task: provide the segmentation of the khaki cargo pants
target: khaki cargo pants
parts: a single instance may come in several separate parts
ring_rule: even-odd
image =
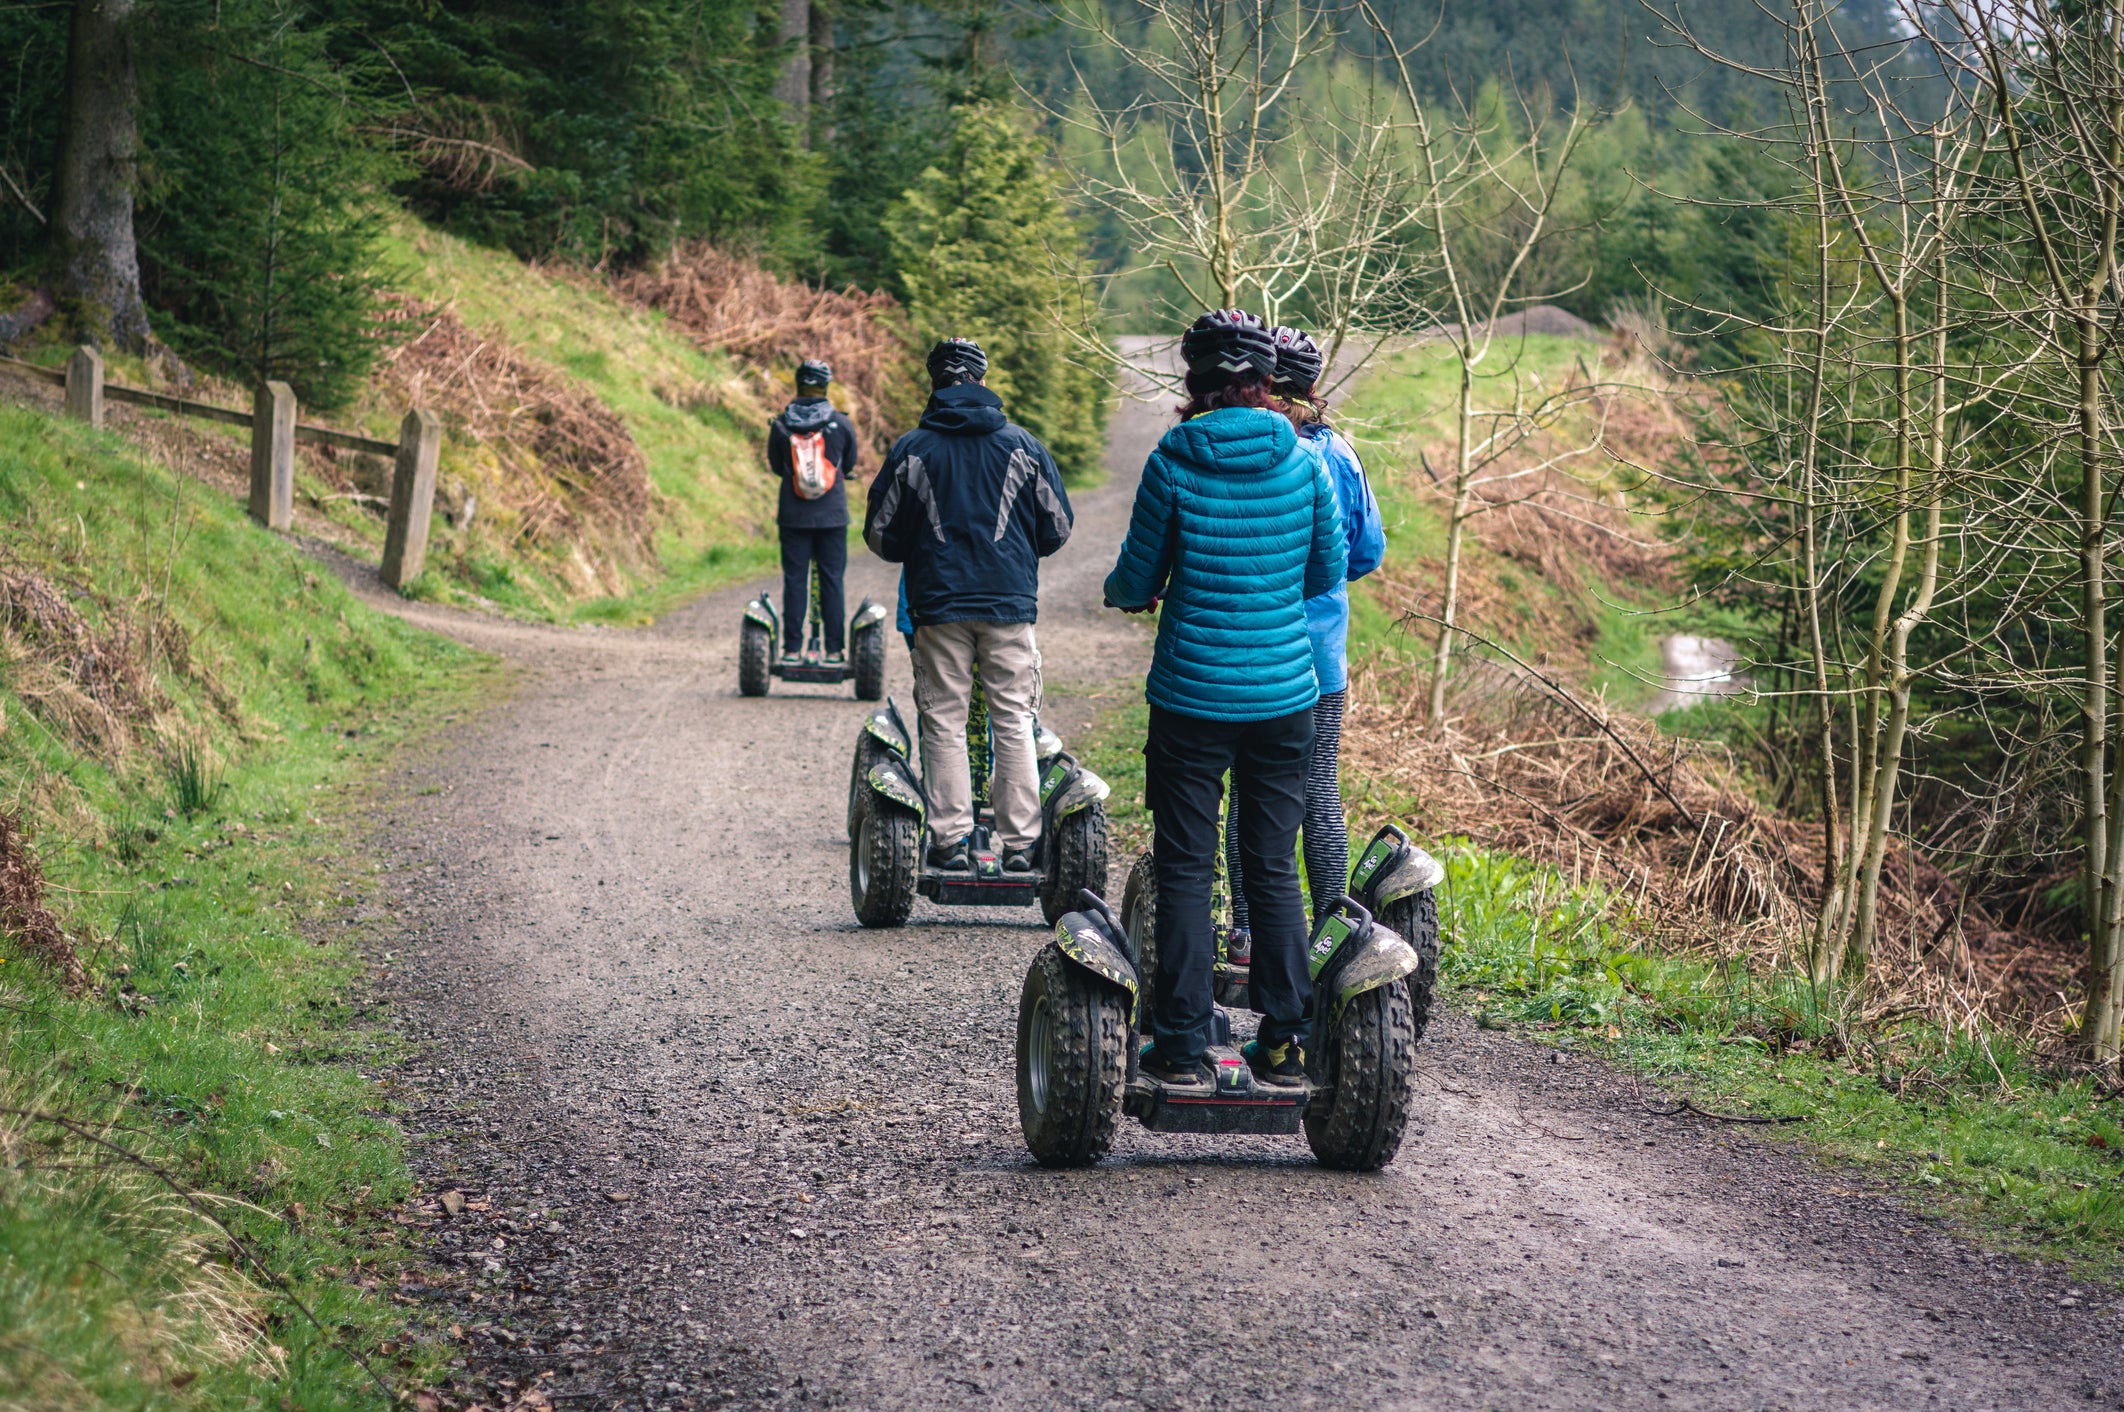
[[[1026,848],[1037,842],[1041,825],[1033,721],[1041,699],[1040,661],[1032,624],[969,621],[916,628],[913,645],[916,702],[919,714],[924,786],[933,809],[928,823],[935,843],[952,844],[969,835],[975,823],[966,731],[974,666],[978,662],[994,733],[995,759],[991,787],[998,843],[1007,848]]]

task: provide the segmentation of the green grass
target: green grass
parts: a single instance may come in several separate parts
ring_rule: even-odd
[[[438,520],[430,571],[438,599],[483,599],[524,615],[572,621],[642,623],[700,591],[771,568],[776,561],[773,482],[765,475],[760,444],[771,408],[757,407],[729,359],[701,352],[657,314],[622,304],[592,281],[530,269],[505,252],[488,250],[400,217],[387,240],[387,254],[405,293],[452,308],[473,330],[497,329],[523,353],[568,375],[618,413],[643,452],[661,508],[652,563],[625,564],[623,593],[588,597],[567,588],[558,558],[528,553],[482,534],[478,515],[464,536]],[[446,443],[438,481],[477,481],[477,447]],[[372,406],[366,414],[378,435],[390,435],[402,408]]]
[[[1840,1014],[1841,996],[1815,990],[1789,971],[1763,976],[1743,967],[1654,954],[1634,944],[1627,901],[1572,887],[1554,872],[1456,842],[1441,849],[1449,870],[1439,898],[1445,939],[1441,978],[1449,995],[1492,1027],[1530,1030],[1553,1042],[1581,1045],[1712,1111],[1743,1118],[1791,1120],[1750,1125],[1753,1131],[1806,1144],[1821,1156],[1902,1185],[1920,1202],[2006,1247],[2066,1258],[2098,1278],[2124,1280],[2124,1117],[2102,1090],[2084,1079],[2060,1080],[2005,1035],[1946,1031],[1934,1022],[1905,1020],[1863,1029]]]
[[[33,412],[0,406],[0,538],[8,571],[38,570],[104,630],[159,614],[184,630],[187,666],[165,655],[153,664],[164,701],[120,742],[92,745],[54,704],[50,667],[12,630],[0,682],[0,800],[28,819],[56,908],[88,969],[90,988],[69,995],[8,937],[0,947],[0,1107],[74,1117],[166,1170],[256,1252],[270,1275],[232,1258],[222,1233],[142,1169],[35,1120],[0,1119],[0,1406],[339,1409],[383,1404],[348,1350],[364,1350],[392,1383],[418,1388],[432,1362],[389,1298],[399,1249],[389,1215],[411,1190],[398,1133],[386,1114],[373,1070],[392,1053],[357,1001],[363,969],[339,910],[368,891],[345,828],[318,816],[322,803],[487,674],[468,654],[367,610],[289,545],[248,525],[237,503],[143,461],[121,441]]]

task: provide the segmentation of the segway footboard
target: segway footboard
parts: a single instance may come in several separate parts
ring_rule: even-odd
[[[1129,1085],[1125,1110],[1153,1131],[1174,1133],[1290,1135],[1299,1132],[1310,1095],[1309,1088],[1278,1088],[1256,1083],[1249,1065],[1235,1048],[1217,1045],[1206,1052],[1206,1062],[1215,1078],[1213,1093],[1181,1093],[1139,1073]]]

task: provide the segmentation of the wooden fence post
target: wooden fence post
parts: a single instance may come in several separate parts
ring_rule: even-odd
[[[87,345],[78,346],[68,364],[65,391],[65,410],[67,416],[100,428],[104,422],[104,362],[97,350]]]
[[[292,388],[285,382],[267,381],[255,393],[252,428],[249,516],[256,522],[278,532],[291,528],[294,438],[297,404]]]
[[[432,413],[416,408],[407,413],[402,423],[387,521],[387,531],[380,572],[383,583],[400,591],[424,569],[442,424]]]

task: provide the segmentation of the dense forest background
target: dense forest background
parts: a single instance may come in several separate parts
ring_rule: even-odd
[[[790,277],[906,293],[910,242],[893,238],[892,207],[953,147],[956,115],[979,103],[1009,112],[1030,140],[1051,152],[1068,140],[1057,117],[1080,90],[1106,104],[1125,104],[1140,76],[1075,6],[790,1],[785,6],[666,0],[601,5],[324,0],[149,0],[131,24],[140,88],[139,246],[158,335],[188,358],[293,371],[329,400],[364,369],[364,294],[389,278],[374,260],[375,199],[381,193],[436,226],[524,257],[601,268],[643,267],[691,238],[741,250]],[[1589,163],[1564,262],[1581,266],[1557,300],[1592,318],[1652,281],[1684,298],[1746,286],[1755,238],[1706,240],[1701,215],[1654,194],[1745,197],[1774,177],[1744,144],[1685,137],[1773,109],[1775,93],[1676,45],[1652,12],[1622,0],[1537,0],[1470,7],[1395,0],[1380,11],[1398,38],[1427,40],[1414,57],[1419,79],[1439,102],[1504,80],[1547,102],[1597,105],[1619,113]],[[13,55],[0,89],[0,270],[27,277],[43,259],[65,82],[70,5],[0,6],[0,53]],[[1704,38],[1747,63],[1777,60],[1785,28],[1754,4],[1723,0],[1690,8]],[[1130,261],[1121,231],[1083,207],[1050,215],[1106,274]],[[1376,53],[1381,41],[1348,13],[1337,22],[1348,54]],[[1142,35],[1155,17],[1117,0],[1108,22],[1121,35]],[[1859,34],[1887,34],[1885,8],[1874,0],[1845,16]]]

